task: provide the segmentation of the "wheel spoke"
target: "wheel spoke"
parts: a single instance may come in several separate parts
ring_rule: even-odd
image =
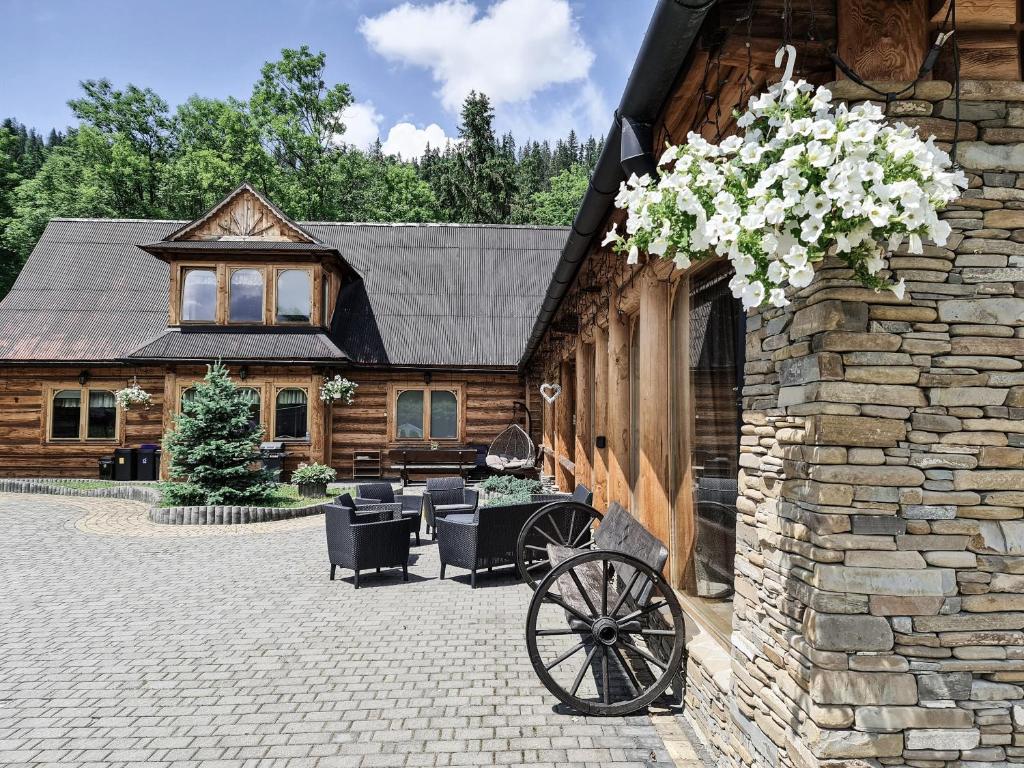
[[[571,548],[578,548],[579,543],[583,540],[584,536],[590,533],[592,529],[589,525],[586,525],[577,536],[571,544]]]
[[[639,609],[623,617],[617,619],[620,625],[628,622],[666,606],[667,602],[663,601],[659,603],[652,603],[645,607],[646,608]]]
[[[676,634],[675,630],[661,629],[651,629],[643,628],[638,632],[643,635],[664,636],[675,636]]]
[[[527,567],[527,571],[532,571],[539,568],[549,566],[549,562],[541,560],[537,560]]]
[[[545,665],[545,668],[549,671],[569,658],[585,646],[585,641],[581,641],[567,651],[562,654],[553,661]]]
[[[525,544],[523,548],[538,551],[544,553],[546,558],[547,552],[546,548],[535,545]]]
[[[594,645],[589,652],[575,679],[572,687],[570,691],[570,696],[575,696],[586,673],[599,646],[598,645]]]
[[[609,615],[615,617],[627,597],[630,593],[641,573],[640,571],[635,571],[629,583],[624,591],[620,595],[614,607]]]
[[[626,673],[635,697],[640,695],[641,688],[640,684],[628,662],[619,650],[617,646],[612,646],[613,651]]]
[[[568,628],[562,629],[539,629],[534,632],[538,636],[548,636],[567,635],[578,634],[575,630]]]
[[[608,650],[607,646],[602,646],[603,653],[602,658],[602,673],[603,679],[602,683],[603,701],[606,705],[610,703],[609,684],[608,661]]]
[[[546,517],[550,524],[562,546],[566,546],[568,539],[563,534],[559,527],[555,518],[552,514]]]
[[[560,596],[548,592],[543,599],[559,606],[577,618],[586,623],[589,628],[593,623],[593,618],[584,616],[581,612],[570,606],[560,598]]]
[[[608,593],[609,581],[608,564],[608,560],[602,560],[602,604],[601,611],[602,615],[607,615],[608,601]]]
[[[571,516],[569,526],[568,540],[573,538],[575,527],[576,515],[577,511],[574,506],[571,512]]]
[[[565,544],[554,540],[543,530],[539,526],[535,526],[534,530],[546,539],[553,545],[557,547],[561,547]]]
[[[668,669],[667,665],[648,653],[627,640],[624,639],[620,636],[619,640],[623,645],[649,662],[657,666],[664,671]]]
[[[599,614],[590,597],[573,568],[571,568],[567,571],[591,613],[595,618],[601,614]]]

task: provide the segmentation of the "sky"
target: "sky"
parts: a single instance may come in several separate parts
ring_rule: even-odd
[[[582,136],[605,134],[656,3],[651,0],[208,0],[0,0],[0,118],[9,116],[44,133],[76,123],[66,101],[78,95],[80,80],[107,77],[118,87],[129,83],[153,89],[174,107],[192,95],[247,98],[264,62],[278,57],[280,49],[304,44],[327,53],[327,81],[348,83],[357,102],[345,113],[345,141],[364,148],[380,136],[387,152],[408,158],[419,155],[428,141],[435,147],[457,134],[459,104],[470,90],[484,91],[494,102],[498,131],[511,131],[517,139],[557,139],[573,128]]]

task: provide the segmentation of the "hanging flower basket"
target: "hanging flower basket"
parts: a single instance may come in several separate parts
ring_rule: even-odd
[[[125,411],[129,411],[133,408],[148,408],[152,402],[152,398],[150,394],[144,390],[138,385],[137,381],[133,379],[132,384],[128,387],[119,390],[115,392],[115,400],[118,406]]]
[[[728,257],[736,272],[729,286],[746,308],[787,305],[786,286],[805,287],[813,280],[813,264],[832,254],[850,266],[858,282],[875,290],[890,289],[902,300],[905,281],[894,284],[879,274],[888,265],[887,255],[907,240],[909,253],[921,253],[923,237],[944,246],[951,227],[937,216],[941,208],[958,197],[968,183],[962,171],[952,169],[948,154],[904,124],[885,124],[883,112],[874,104],[834,105],[829,89],[786,80],[750,100],[747,112],[738,117],[737,125],[746,132],[713,145],[693,132],[682,146],[668,146],[658,163],[663,170],[658,180],[634,176],[622,184],[615,205],[628,211],[624,234],[613,227],[602,242],[637,264],[640,251],[674,261],[681,268],[716,254]]]
[[[320,400],[326,403],[342,402],[347,405],[353,402],[356,389],[359,385],[341,376],[337,375],[332,378],[326,378],[320,388]]]

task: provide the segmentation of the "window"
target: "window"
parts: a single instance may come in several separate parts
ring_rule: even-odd
[[[92,439],[114,439],[116,435],[116,401],[113,393],[105,390],[89,390],[88,397],[87,438]]]
[[[259,389],[252,387],[240,387],[238,391],[240,395],[246,399],[249,404],[250,414],[249,419],[252,424],[257,425],[261,423],[261,397]]]
[[[192,402],[196,395],[195,387],[189,387],[181,391],[181,410],[184,411],[185,404]]]
[[[327,272],[322,275],[322,302],[321,307],[322,321],[322,325],[326,327],[330,327],[332,318],[330,311],[330,291],[331,279]]]
[[[113,392],[108,390],[85,388],[67,388],[54,391],[50,401],[50,421],[49,434],[51,440],[115,440],[117,436],[117,409]]]
[[[51,428],[51,439],[78,439],[80,434],[80,427],[81,415],[80,411],[81,399],[81,392],[77,390],[62,390],[55,393],[53,397]]]
[[[394,436],[396,440],[424,441],[443,440],[455,441],[460,439],[461,420],[459,403],[460,395],[458,389],[421,387],[421,388],[397,390],[394,399]]]
[[[215,322],[217,306],[217,280],[215,271],[208,269],[189,269],[185,273],[182,291],[181,318],[183,322]]]
[[[229,310],[229,322],[238,323],[263,322],[264,296],[264,284],[263,273],[257,269],[246,268],[233,270],[230,279]]]
[[[276,322],[309,322],[311,315],[311,290],[310,271],[303,269],[287,269],[277,272]]]
[[[287,388],[279,391],[276,398],[275,411],[275,422],[274,437],[278,440],[303,440],[308,438],[308,419],[307,394],[305,390],[297,388]]]

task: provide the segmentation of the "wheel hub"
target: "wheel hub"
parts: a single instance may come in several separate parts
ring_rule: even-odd
[[[592,632],[595,639],[598,643],[607,646],[613,646],[617,642],[618,634],[618,627],[615,621],[607,617],[603,617],[596,620],[592,627]]]

